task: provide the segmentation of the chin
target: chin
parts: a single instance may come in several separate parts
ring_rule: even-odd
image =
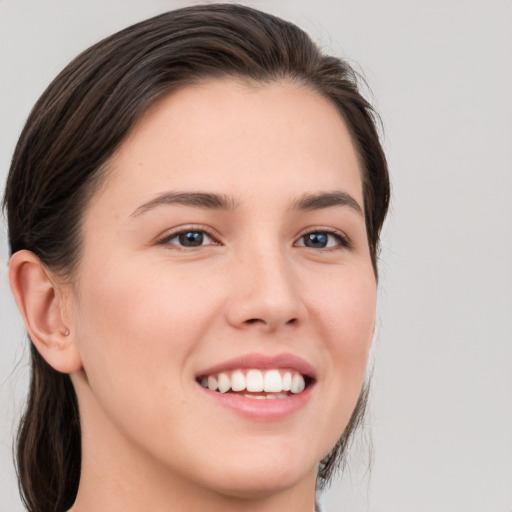
[[[218,475],[216,486],[222,494],[242,499],[263,499],[289,490],[300,485],[302,481],[310,484],[316,482],[318,464],[314,464],[307,467],[296,465],[292,468],[289,461],[283,461],[282,465],[278,461],[272,460],[260,465],[248,464],[243,467],[237,467]]]

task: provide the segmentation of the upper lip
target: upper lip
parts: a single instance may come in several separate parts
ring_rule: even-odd
[[[216,374],[225,371],[230,371],[238,369],[259,369],[263,370],[270,369],[279,369],[279,368],[296,370],[304,376],[314,379],[316,372],[312,365],[304,359],[298,356],[287,353],[282,353],[272,356],[256,353],[252,353],[239,356],[217,364],[200,371],[195,376],[199,377]]]

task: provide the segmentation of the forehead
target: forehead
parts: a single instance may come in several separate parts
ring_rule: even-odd
[[[362,201],[362,188],[358,158],[345,123],[333,103],[309,88],[288,82],[251,85],[233,80],[219,80],[185,87],[163,98],[153,105],[134,127],[110,162],[110,176],[98,196],[109,196],[111,212],[117,196],[127,207],[166,189],[193,190],[220,192],[237,196],[259,191],[264,184],[270,192],[296,194],[342,188]]]

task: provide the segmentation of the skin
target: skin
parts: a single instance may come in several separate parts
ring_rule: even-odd
[[[83,219],[83,254],[72,284],[60,283],[30,255],[17,255],[11,263],[11,283],[23,311],[38,300],[20,299],[36,280],[45,281],[52,294],[51,306],[23,314],[30,328],[31,317],[42,319],[39,329],[54,334],[51,343],[33,333],[40,352],[55,368],[70,373],[79,399],[83,439],[83,462],[80,486],[73,512],[170,510],[249,511],[312,511],[318,461],[331,449],[347,424],[362,387],[375,321],[376,284],[367,242],[364,215],[353,207],[344,205],[298,211],[293,204],[304,195],[337,191],[350,195],[363,210],[361,173],[356,152],[342,118],[332,104],[312,90],[287,82],[251,86],[234,81],[220,80],[185,88],[159,101],[134,128],[110,162],[106,181],[89,205]],[[231,358],[252,353],[270,355],[289,353],[303,358],[314,367],[317,378],[306,406],[281,420],[249,419],[208,399],[195,380],[197,372]],[[236,207],[222,210],[166,203],[140,210],[160,194],[171,191],[218,193],[232,197]],[[327,248],[305,247],[305,233],[335,231],[348,241],[348,247],[330,234]],[[208,232],[201,247],[181,247],[175,233],[181,230]]]

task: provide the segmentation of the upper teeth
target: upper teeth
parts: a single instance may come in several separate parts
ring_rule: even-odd
[[[263,371],[256,369],[252,369],[244,371],[239,369],[231,372],[221,372],[218,374],[202,378],[201,384],[213,391],[218,391],[222,393],[226,393],[230,390],[234,391],[263,392],[279,393],[283,391],[290,391],[295,394],[302,392],[305,388],[305,379],[299,372],[287,370],[285,371],[274,369]]]

